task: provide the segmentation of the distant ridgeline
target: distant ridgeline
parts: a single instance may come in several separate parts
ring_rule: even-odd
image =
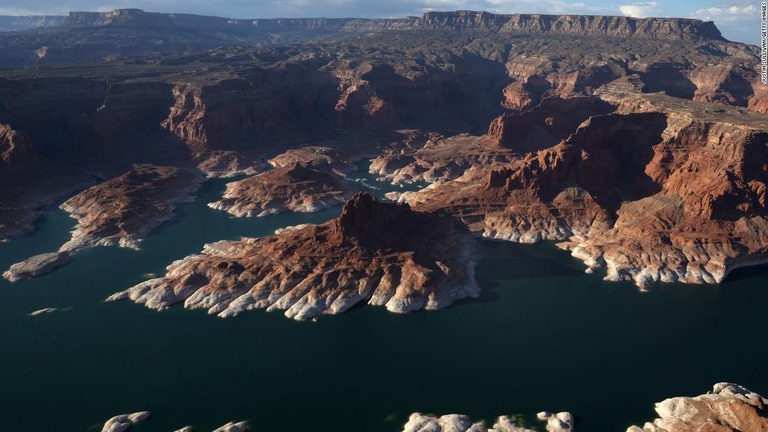
[[[420,17],[410,17],[395,19],[365,19],[351,18],[337,19],[315,18],[291,19],[232,19],[186,14],[149,13],[138,9],[119,9],[109,12],[70,12],[69,16],[0,16],[0,31],[13,31],[57,27],[73,28],[117,26],[147,28],[193,28],[199,31],[212,30],[245,35],[256,35],[273,32],[311,31],[324,33],[369,32],[392,30],[467,30],[513,34],[540,33],[554,33],[627,37],[644,37],[691,40],[707,39],[724,40],[714,23],[691,19],[669,18],[651,18],[643,19],[619,16],[555,15],[523,14],[506,15],[469,11],[441,12],[429,12]]]

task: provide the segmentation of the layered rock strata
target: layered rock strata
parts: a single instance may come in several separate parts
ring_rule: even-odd
[[[122,175],[86,190],[63,203],[60,207],[71,214],[78,222],[69,241],[60,247],[58,252],[42,254],[13,265],[2,275],[8,280],[15,281],[44,274],[64,264],[75,254],[86,249],[98,246],[115,246],[137,248],[144,237],[161,224],[173,218],[175,204],[191,201],[203,178],[199,174],[175,168],[149,165],[137,165]]]
[[[209,204],[211,208],[226,211],[238,217],[261,217],[286,211],[301,212],[314,212],[343,203],[353,195],[341,177],[312,169],[296,162],[293,166],[277,168],[267,172],[228,184],[222,199]]]
[[[324,224],[297,227],[266,238],[224,241],[206,245],[202,254],[189,256],[170,265],[165,276],[147,281],[110,297],[109,301],[127,299],[160,311],[180,302],[190,309],[202,308],[221,317],[231,317],[252,309],[284,310],[287,317],[303,320],[326,314],[340,314],[359,302],[386,307],[389,311],[401,313],[419,309],[435,309],[447,306],[457,299],[478,296],[479,289],[474,279],[474,264],[470,258],[473,242],[471,235],[461,224],[443,212],[429,213],[414,212],[408,206],[383,203],[368,194],[356,194],[345,206],[340,217]]]
[[[730,108],[716,108],[658,94],[619,94],[607,92],[600,96],[620,106],[616,113],[592,117],[558,145],[529,154],[518,161],[502,166],[475,167],[453,181],[435,184],[417,193],[406,193],[398,198],[422,209],[446,208],[487,237],[528,243],[544,240],[565,241],[560,245],[588,264],[589,270],[606,267],[608,280],[631,280],[644,289],[656,282],[712,283],[721,281],[734,268],[768,261],[768,212],[766,190],[768,183],[768,124],[764,116]]]
[[[678,432],[701,431],[736,432],[742,431],[759,432],[768,432],[768,400],[758,394],[738,385],[729,383],[719,383],[713,386],[713,390],[705,394],[693,397],[678,397],[667,399],[656,404],[655,409],[659,417],[651,422],[646,423],[642,426],[630,426],[626,432]]]

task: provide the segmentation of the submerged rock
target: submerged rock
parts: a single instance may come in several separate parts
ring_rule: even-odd
[[[106,422],[102,428],[102,432],[123,432],[128,430],[135,424],[145,421],[150,417],[151,413],[147,411],[143,411],[130,414],[124,414],[113,417]]]
[[[247,432],[249,429],[248,422],[246,421],[236,422],[230,422],[214,430],[213,432]]]
[[[45,308],[34,311],[30,313],[29,312],[29,316],[33,316],[32,317],[56,312],[60,310],[61,309],[50,307],[46,308]]]
[[[406,205],[383,203],[370,195],[361,193],[354,196],[345,206],[340,217],[323,224],[297,227],[266,238],[223,241],[206,245],[202,254],[189,256],[170,265],[165,276],[147,281],[109,297],[107,301],[128,299],[160,311],[182,301],[187,309],[203,308],[220,317],[231,317],[252,309],[284,310],[286,316],[299,320],[311,319],[321,314],[338,314],[363,301],[400,313],[421,309],[435,309],[448,306],[456,299],[479,296],[479,289],[474,278],[474,263],[470,257],[475,241],[462,224],[444,212],[427,213],[415,212]]]

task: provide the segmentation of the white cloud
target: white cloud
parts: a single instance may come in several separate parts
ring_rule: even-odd
[[[758,8],[753,4],[744,4],[739,5],[716,7],[712,7],[700,9],[694,12],[690,17],[701,19],[707,21],[715,20],[722,21],[739,21],[747,19],[757,19],[759,15]]]
[[[622,14],[626,16],[638,18],[645,18],[658,15],[659,11],[656,0],[651,2],[639,3],[624,5],[620,5],[619,9]]]

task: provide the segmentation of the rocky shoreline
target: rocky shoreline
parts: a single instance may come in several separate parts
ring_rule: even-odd
[[[632,281],[643,290],[658,282],[720,283],[734,267],[764,263],[768,258],[768,172],[764,161],[768,159],[768,122],[764,116],[725,106],[712,113],[706,105],[662,95],[627,92],[616,82],[597,93],[616,107],[617,112],[590,117],[572,134],[555,146],[522,155],[515,161],[474,166],[455,179],[439,181],[420,191],[387,195],[421,210],[446,209],[486,238],[525,243],[553,241],[587,264],[587,273],[605,267],[609,281]],[[488,134],[504,135],[497,127]]]
[[[62,204],[60,208],[68,212],[79,222],[71,234],[71,239],[60,247],[58,251],[34,256],[13,265],[2,276],[12,282],[45,274],[67,263],[76,254],[90,248],[101,246],[116,246],[137,249],[143,238],[160,225],[173,218],[176,204],[193,201],[195,193],[204,179],[197,173],[176,168],[148,165],[135,165],[129,172],[79,193]]]
[[[721,382],[714,385],[711,391],[694,397],[673,397],[655,404],[655,410],[659,417],[641,426],[629,426],[625,432],[680,432],[703,431],[734,432],[768,432],[768,399],[737,384]],[[468,416],[459,414],[450,414],[439,416],[415,412],[411,414],[401,432],[533,432],[537,430],[525,425],[525,420],[518,417],[499,416],[489,428],[483,421],[473,422]],[[543,410],[536,415],[537,420],[544,423],[547,432],[574,432],[578,431],[576,417],[569,412],[550,413]],[[136,424],[148,420],[151,414],[146,411],[112,417],[104,425],[101,432],[124,432]],[[247,421],[227,423],[212,432],[244,432],[251,430]],[[190,425],[175,432],[190,432],[195,431]]]

